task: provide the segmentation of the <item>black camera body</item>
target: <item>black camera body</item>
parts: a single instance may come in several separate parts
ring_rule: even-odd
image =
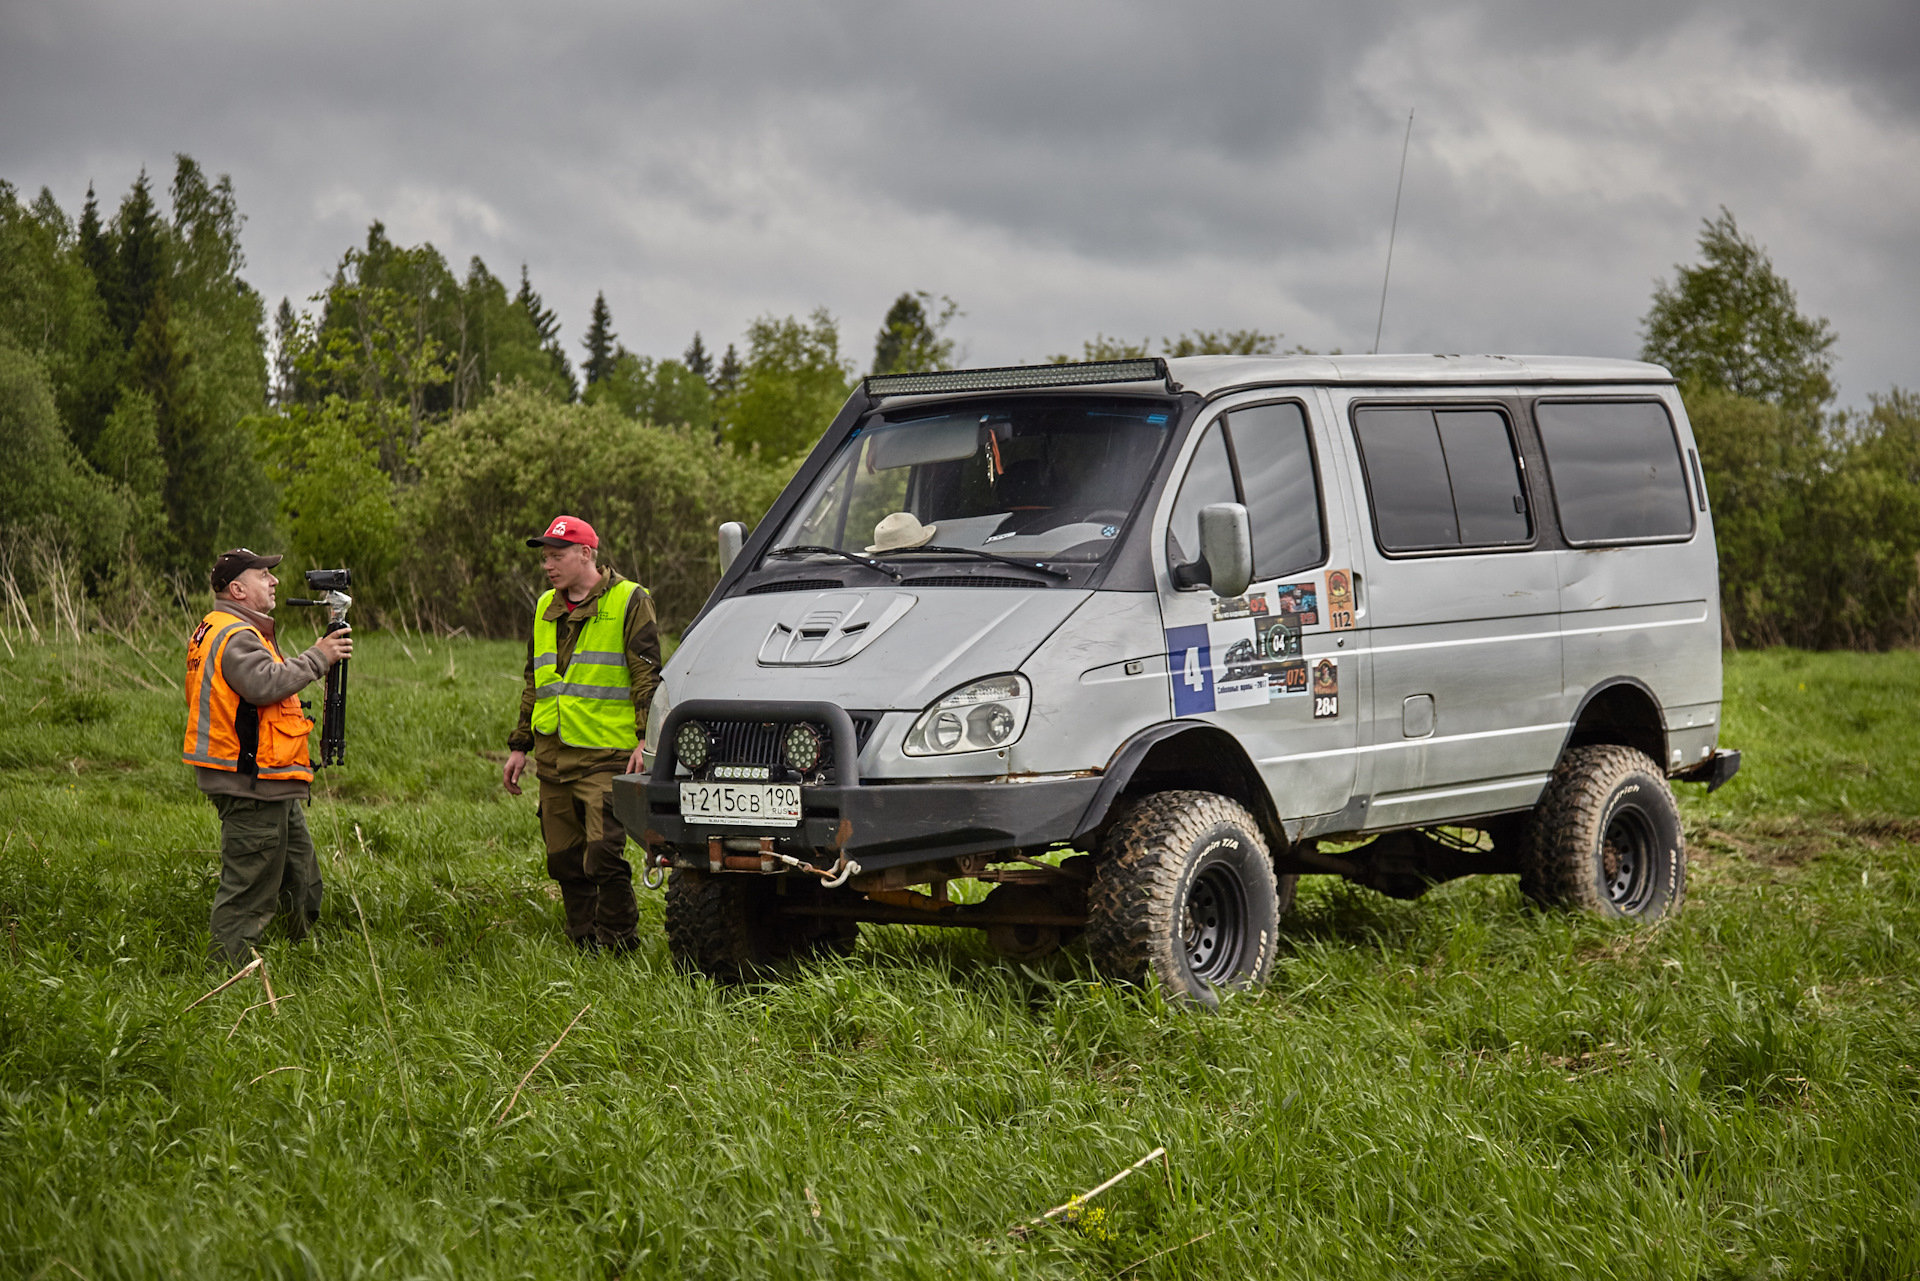
[[[307,570],[304,575],[307,586],[311,590],[323,592],[330,591],[343,591],[351,586],[351,570],[344,568],[327,570]]]

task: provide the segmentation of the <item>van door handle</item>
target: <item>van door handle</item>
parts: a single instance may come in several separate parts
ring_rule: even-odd
[[[1352,576],[1354,604],[1354,613],[1356,620],[1365,617],[1367,610],[1363,578],[1361,572],[1353,571]]]

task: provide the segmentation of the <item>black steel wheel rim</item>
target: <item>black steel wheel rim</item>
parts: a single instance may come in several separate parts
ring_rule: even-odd
[[[1189,885],[1181,911],[1181,944],[1189,970],[1197,980],[1214,986],[1233,980],[1239,970],[1247,921],[1246,890],[1235,870],[1222,861],[1204,867]]]
[[[1602,838],[1602,874],[1608,901],[1622,913],[1633,914],[1643,909],[1651,898],[1655,877],[1657,848],[1651,823],[1646,815],[1633,806],[1623,806],[1612,815]]]

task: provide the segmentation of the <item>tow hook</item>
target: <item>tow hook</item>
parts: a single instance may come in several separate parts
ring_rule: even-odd
[[[797,870],[806,871],[822,877],[822,888],[837,888],[843,885],[854,875],[858,874],[861,869],[857,861],[849,859],[843,850],[833,869],[821,869],[789,855],[781,854],[776,856],[783,862]]]

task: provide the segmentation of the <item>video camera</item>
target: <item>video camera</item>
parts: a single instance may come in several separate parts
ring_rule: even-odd
[[[348,660],[343,659],[328,670],[322,722],[320,764],[324,766],[344,764],[345,718]],[[353,599],[343,590],[351,585],[351,571],[345,568],[326,570],[307,570],[304,576],[309,590],[321,593],[317,598],[291,598],[288,603],[295,606],[324,607],[328,612],[323,635],[333,633],[347,627],[346,616]]]

